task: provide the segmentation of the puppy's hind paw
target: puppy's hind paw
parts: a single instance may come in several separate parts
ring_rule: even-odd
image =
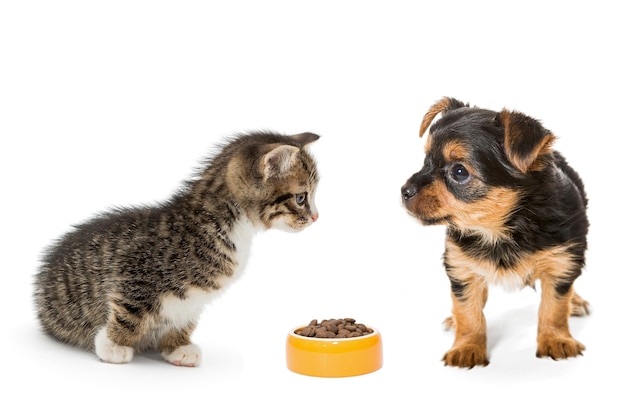
[[[580,317],[589,315],[591,312],[591,308],[590,303],[582,298],[577,294],[575,292],[571,299],[570,304],[571,304],[570,313],[571,316],[576,316]]]
[[[201,362],[201,351],[199,347],[193,344],[181,346],[169,353],[162,352],[162,357],[170,363],[178,366],[195,367],[199,366]]]
[[[456,325],[453,317],[451,316],[449,316],[443,321],[442,326],[445,332],[446,331],[451,331],[455,330]]]

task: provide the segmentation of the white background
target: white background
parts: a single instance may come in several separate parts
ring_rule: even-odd
[[[624,92],[624,24],[617,2],[353,1],[40,1],[0,2],[0,116],[2,299],[3,370],[0,390],[24,396],[38,392],[55,397],[245,397],[244,392],[270,397],[390,397],[392,391],[411,397],[499,397],[512,394],[546,397],[623,391],[618,370],[626,356],[621,329],[624,306],[623,210]],[[173,367],[153,354],[136,356],[129,365],[99,363],[95,355],[62,345],[41,334],[32,307],[32,281],[42,249],[70,226],[112,206],[156,203],[167,198],[191,175],[207,153],[231,133],[268,128],[282,133],[317,132],[323,137],[311,147],[322,174],[317,199],[321,219],[299,235],[273,231],[257,236],[244,277],[205,309],[193,338],[205,354],[203,366],[193,369]],[[515,293],[493,288],[486,310],[491,365],[466,371],[444,366],[440,360],[454,337],[440,328],[450,309],[449,288],[441,262],[444,229],[419,225],[400,207],[400,186],[421,167],[423,143],[417,134],[422,115],[441,96],[452,96],[482,107],[516,109],[539,119],[560,138],[556,144],[587,183],[591,224],[587,268],[575,287],[594,306],[591,317],[571,320],[572,334],[588,347],[583,357],[560,362],[534,358],[538,293],[528,288]],[[331,379],[301,376],[286,369],[284,341],[290,328],[317,319],[351,317],[378,328],[383,336],[384,366],[367,376]]]

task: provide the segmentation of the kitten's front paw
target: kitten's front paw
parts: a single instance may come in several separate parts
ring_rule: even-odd
[[[100,359],[105,362],[118,364],[127,363],[132,360],[134,353],[134,349],[131,347],[117,345],[109,339],[106,333],[106,328],[102,328],[95,338],[95,352]]]
[[[162,357],[166,360],[172,364],[179,366],[195,367],[200,365],[201,361],[201,351],[199,347],[194,344],[190,344],[188,345],[180,346],[173,351],[169,353],[162,352]]]

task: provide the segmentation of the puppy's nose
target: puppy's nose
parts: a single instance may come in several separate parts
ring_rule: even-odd
[[[414,184],[408,183],[402,187],[401,191],[402,197],[405,202],[409,200],[414,197],[417,193],[417,188]]]

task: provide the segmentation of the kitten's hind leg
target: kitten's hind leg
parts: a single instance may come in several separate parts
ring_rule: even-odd
[[[109,305],[111,311],[106,325],[99,330],[95,338],[95,351],[99,358],[104,361],[110,363],[127,363],[132,360],[135,346],[144,338],[149,326],[148,326],[146,318],[139,316],[140,312],[136,311],[137,308],[130,305],[129,303],[120,301],[111,301]]]
[[[107,332],[107,326],[105,326],[100,329],[95,338],[95,352],[100,359],[105,362],[118,364],[131,362],[134,354],[134,349],[131,347],[118,345],[109,339]]]
[[[166,360],[172,364],[179,366],[195,367],[200,365],[201,361],[201,349],[196,345],[191,343],[190,336],[195,326],[192,325],[187,328],[178,330],[174,329],[170,331],[162,337],[160,344],[161,355]]]

